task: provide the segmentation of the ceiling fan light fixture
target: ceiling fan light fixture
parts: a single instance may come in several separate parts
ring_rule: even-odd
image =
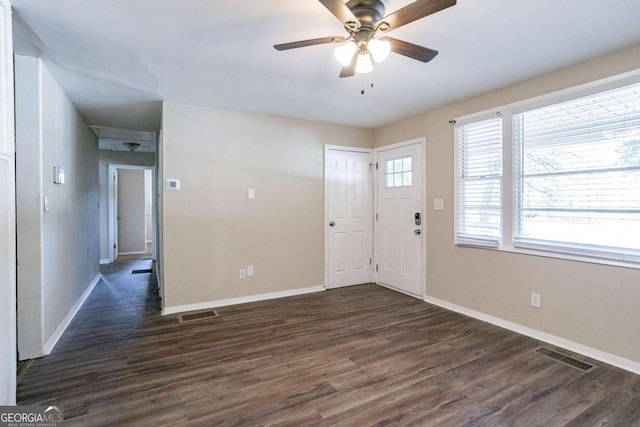
[[[334,51],[334,55],[337,61],[342,65],[346,67],[350,65],[353,59],[353,57],[357,50],[358,49],[356,43],[353,41],[348,41],[348,42],[338,47]]]
[[[127,147],[131,152],[135,151],[139,148],[141,144],[140,143],[132,142],[124,142],[123,145]]]
[[[356,62],[355,72],[358,73],[363,74],[371,72],[374,69],[370,54],[368,53],[358,54],[357,63]]]
[[[367,48],[372,57],[375,62],[379,63],[384,61],[389,55],[391,50],[391,46],[389,42],[385,40],[381,40],[373,38],[367,43]]]

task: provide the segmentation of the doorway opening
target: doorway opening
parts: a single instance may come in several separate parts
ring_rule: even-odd
[[[109,195],[108,199],[109,207],[108,233],[109,239],[109,251],[110,263],[119,260],[144,259],[156,259],[156,228],[157,208],[154,196],[157,192],[155,174],[155,168],[147,166],[119,165],[109,164]]]

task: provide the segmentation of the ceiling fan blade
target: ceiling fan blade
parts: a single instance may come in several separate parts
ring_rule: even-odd
[[[360,26],[359,21],[357,18],[342,0],[319,0],[330,12],[344,24],[348,22],[352,22],[356,23],[358,27]]]
[[[274,48],[279,51],[310,46],[314,45],[332,43],[338,42],[342,42],[347,40],[347,38],[340,36],[333,36],[331,37],[326,37],[306,40],[287,43],[274,45]]]
[[[455,0],[418,0],[402,8],[383,18],[382,21],[386,22],[390,25],[390,30],[393,30],[410,23],[447,8],[455,5],[458,2]]]
[[[391,46],[391,51],[393,52],[425,63],[430,61],[438,55],[438,51],[430,49],[425,47],[389,37],[384,37],[380,40],[385,40],[389,42]]]
[[[342,67],[339,77],[341,78],[350,77],[354,76],[356,74],[355,70],[357,62],[358,53],[356,52],[353,56],[352,60],[350,65]]]

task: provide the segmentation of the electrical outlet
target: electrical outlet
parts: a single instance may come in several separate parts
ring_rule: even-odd
[[[246,269],[242,268],[241,270],[240,268],[239,278],[241,279],[245,279],[247,275]]]
[[[433,199],[434,203],[434,210],[443,211],[444,209],[444,199],[440,198],[435,198]]]
[[[254,269],[253,265],[248,265],[246,271],[246,272],[247,277],[250,277],[254,275]]]
[[[540,309],[541,307],[541,295],[536,293],[531,293],[531,297],[530,304],[532,307]]]

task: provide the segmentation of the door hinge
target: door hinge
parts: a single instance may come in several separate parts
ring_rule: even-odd
[[[369,265],[372,265],[372,260],[370,257],[369,261]]]
[[[116,244],[115,245],[114,243],[113,248],[116,249]]]
[[[369,164],[370,169],[371,171],[373,164],[372,163]]]
[[[377,171],[378,169],[378,162],[375,163],[376,169]]]
[[[377,212],[375,217],[376,219],[377,222],[379,219],[379,215]]]
[[[378,264],[376,264],[376,272],[378,272]]]

